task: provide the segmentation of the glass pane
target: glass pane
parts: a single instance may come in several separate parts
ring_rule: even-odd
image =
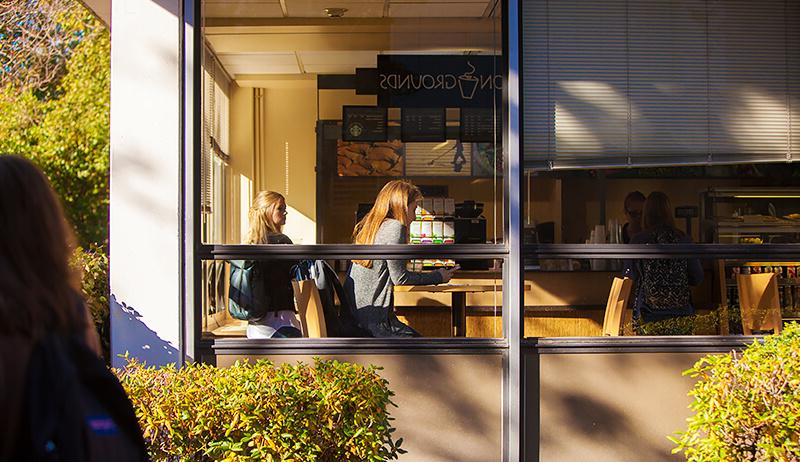
[[[775,163],[708,166],[579,170],[564,170],[545,172],[528,171],[525,175],[523,196],[525,243],[655,243],[686,242],[740,244],[800,242],[800,163]],[[634,238],[643,228],[653,229],[667,224],[679,231],[675,235],[658,237],[649,231]],[[648,212],[646,200],[652,194],[653,198]]]
[[[506,202],[503,192],[502,105],[501,7],[499,2],[447,4],[407,3],[347,3],[342,7],[318,0],[276,3],[203,1],[203,130],[201,156],[203,242],[210,244],[248,244],[249,210],[273,207],[275,202],[258,200],[260,192],[275,191],[286,200],[286,223],[272,226],[296,244],[352,244],[354,227],[377,200],[379,191],[391,180],[406,179],[418,186],[428,203],[420,205],[437,221],[461,221],[464,226],[455,226],[455,243],[503,243]]]
[[[800,262],[778,258],[762,259],[716,259],[712,257],[693,259],[670,258],[621,260],[606,259],[537,259],[529,257],[526,265],[524,335],[531,337],[624,335],[736,335],[772,332],[778,324],[800,319]],[[630,288],[615,288],[615,278],[631,278]],[[750,296],[742,296],[741,291],[749,291]]]
[[[499,338],[503,336],[502,319],[502,294],[503,260],[469,259],[444,259],[395,260],[373,260],[370,268],[347,260],[288,260],[266,259],[247,261],[203,261],[203,335],[209,337],[231,337],[272,338],[296,334],[303,337],[444,337]],[[444,274],[453,278],[441,283]]]

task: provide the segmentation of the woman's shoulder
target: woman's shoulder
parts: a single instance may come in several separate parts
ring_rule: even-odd
[[[654,229],[646,230],[634,235],[629,242],[632,244],[681,243],[692,243],[692,239],[679,229],[670,227],[662,227]]]
[[[294,244],[289,237],[282,233],[275,233],[267,235],[267,243],[270,244]]]
[[[403,234],[404,225],[399,221],[392,218],[387,218],[381,225],[375,237],[374,242],[376,244],[380,244],[397,243],[397,242]]]

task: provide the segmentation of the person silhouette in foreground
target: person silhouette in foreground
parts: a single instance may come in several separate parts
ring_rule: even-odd
[[[44,175],[31,162],[16,156],[0,155],[0,429],[0,461],[146,461],[147,456],[141,432],[132,406],[119,382],[100,357],[99,341],[89,312],[80,295],[80,276],[68,263],[76,244],[72,230],[64,217],[59,201]]]

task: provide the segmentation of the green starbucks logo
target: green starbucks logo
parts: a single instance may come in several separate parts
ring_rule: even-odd
[[[349,133],[352,137],[357,138],[361,136],[364,132],[364,126],[361,124],[356,122],[351,124],[348,129]]]

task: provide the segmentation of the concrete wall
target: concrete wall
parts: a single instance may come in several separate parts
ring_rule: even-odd
[[[684,460],[682,454],[672,455],[673,443],[666,438],[677,431],[685,431],[691,399],[686,395],[695,382],[690,378],[682,376],[682,372],[692,366],[704,354],[696,353],[579,353],[575,354],[530,354],[525,356],[526,381],[525,392],[527,398],[525,440],[528,447],[526,461],[559,462],[585,461],[602,462],[677,461]],[[536,452],[538,442],[538,460]]]
[[[114,24],[111,33],[111,157],[110,244],[111,324],[112,357],[115,365],[120,365],[118,355],[126,352],[151,364],[163,364],[178,361],[181,324],[180,319],[183,281],[182,277],[181,192],[181,152],[180,20],[178,0],[126,0],[113,3]]]
[[[467,355],[405,354],[376,354],[366,355],[344,354],[340,355],[314,355],[329,359],[334,359],[366,365],[372,364],[384,367],[380,373],[389,383],[389,387],[395,394],[393,400],[397,407],[389,409],[396,428],[395,438],[403,437],[402,447],[409,452],[400,458],[403,462],[489,462],[502,460],[502,421],[503,415],[502,356],[489,354]],[[237,360],[247,357],[252,361],[259,358],[269,358],[277,363],[303,361],[307,363],[313,362],[313,355],[220,355],[216,357],[218,366],[227,367]]]

